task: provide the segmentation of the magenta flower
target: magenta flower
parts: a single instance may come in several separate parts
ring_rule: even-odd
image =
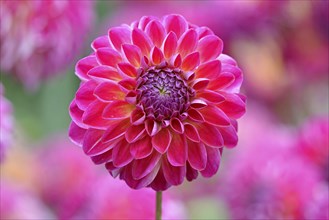
[[[315,168],[308,163],[296,152],[295,143],[295,133],[288,128],[276,124],[262,112],[256,106],[251,113],[240,122],[242,133],[240,143],[244,148],[240,149],[234,156],[230,157],[225,165],[230,168],[224,170],[223,177],[219,183],[219,190],[220,194],[227,204],[231,219],[328,219],[329,207],[329,194],[328,187]],[[267,130],[264,134],[260,132]]]
[[[53,217],[50,212],[42,203],[34,193],[30,190],[14,183],[15,182],[6,181],[1,177],[0,186],[0,219],[52,219]]]
[[[12,141],[13,125],[12,107],[10,102],[4,97],[4,89],[1,83],[0,84],[0,118],[1,116],[0,125],[0,133],[1,131],[0,140],[0,163],[4,158],[6,150],[10,145]]]
[[[329,167],[329,119],[328,117],[323,117],[321,118],[316,118],[311,120],[304,125],[301,130],[299,135],[299,139],[297,143],[299,149],[302,155],[306,160],[306,162],[312,164],[317,167],[317,168],[323,176],[325,180],[329,183],[329,175],[328,171]]]
[[[90,191],[91,198],[79,217],[82,219],[141,219],[145,220],[150,219],[154,219],[155,211],[153,208],[149,208],[155,206],[154,193],[150,188],[144,188],[140,190],[131,190],[124,182],[114,179],[107,175],[106,177],[103,176],[98,182],[93,184],[93,187]],[[182,202],[174,198],[170,192],[163,196],[163,219],[186,219],[187,217],[185,208]]]
[[[75,217],[85,209],[87,208],[87,204],[90,199],[91,191],[89,193],[88,189],[93,189],[95,182],[97,182],[99,178],[99,173],[95,167],[89,166],[91,162],[81,155],[77,153],[78,149],[74,147],[73,143],[69,141],[67,137],[58,136],[47,140],[39,152],[35,153],[38,163],[35,178],[36,176],[37,189],[40,197],[44,203],[52,210],[54,215],[59,219],[71,219]]]
[[[152,17],[143,17],[129,25],[111,28],[108,34],[95,39],[92,45],[94,52],[77,63],[75,72],[82,82],[70,107],[70,114],[72,118],[69,134],[72,140],[82,148],[95,164],[104,164],[113,177],[119,176],[132,188],[150,187],[158,191],[183,183],[185,176],[189,182],[197,178],[199,172],[205,177],[211,177],[218,171],[223,146],[232,147],[237,144],[237,119],[245,113],[245,97],[238,93],[242,82],[242,73],[234,59],[222,53],[224,43],[210,29],[189,24],[181,15],[169,15],[159,19]]]
[[[81,47],[83,42],[92,23],[93,13],[93,5],[92,1],[71,1],[65,0],[59,1],[53,0],[41,1],[21,1],[5,0],[0,2],[1,9],[0,22],[0,44],[1,70],[15,75],[26,87],[31,88],[38,86],[41,81],[61,72],[68,66]]]

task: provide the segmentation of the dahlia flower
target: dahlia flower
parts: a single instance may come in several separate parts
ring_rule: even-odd
[[[63,71],[71,62],[81,47],[83,42],[92,23],[93,13],[93,5],[92,1],[72,1],[66,0],[58,1],[54,0],[40,1],[22,1],[4,0],[0,2],[1,9],[0,20],[0,57],[1,71],[13,74],[28,88],[34,88],[39,85],[40,81],[47,79]]]
[[[79,149],[74,147],[67,137],[58,136],[49,139],[41,145],[40,151],[35,152],[37,164],[35,175],[36,190],[42,202],[47,205],[49,209],[53,211],[53,215],[58,219],[150,219],[154,217],[154,210],[148,207],[154,206],[154,196],[151,189],[144,189],[137,191],[131,189],[123,182],[112,178],[108,175],[100,171],[99,167],[90,166],[91,162],[81,154],[78,154]],[[163,201],[164,209],[163,217],[169,219],[186,218],[184,206],[169,194],[165,196]],[[143,204],[139,202],[143,200]]]
[[[71,219],[77,216],[82,210],[86,209],[87,204],[90,199],[92,192],[88,192],[88,189],[94,189],[95,182],[99,179],[99,173],[95,167],[91,167],[89,162],[83,155],[76,153],[80,149],[75,148],[73,143],[69,141],[67,137],[58,136],[47,140],[45,143],[41,144],[42,147],[40,151],[34,153],[36,156],[35,161],[37,161],[37,168],[35,172],[35,175],[38,194],[41,199],[53,212],[58,219]]]
[[[70,113],[72,120],[68,134],[74,142],[82,147],[85,154],[89,156],[95,164],[104,164],[111,175],[122,179],[132,188],[150,187],[157,191],[163,191],[171,186],[181,184],[186,176],[187,181],[195,180],[200,172],[203,177],[212,177],[218,170],[223,146],[232,147],[237,144],[237,119],[245,113],[245,97],[239,93],[242,80],[242,73],[234,59],[222,53],[224,43],[208,28],[189,24],[181,15],[167,15],[161,19],[145,16],[129,25],[111,28],[106,35],[99,37],[92,42],[93,53],[79,61],[76,66],[76,74],[82,82],[70,106]]]
[[[325,205],[328,200],[328,188],[323,181],[316,169],[301,158],[294,148],[295,136],[291,130],[277,125],[262,117],[262,113],[255,114],[247,120],[241,122],[241,131],[248,133],[244,136],[242,133],[240,142],[245,148],[239,151],[227,161],[226,165],[229,169],[224,170],[219,189],[220,194],[227,204],[231,219],[322,219],[314,216],[325,216],[329,209]],[[259,134],[266,129],[266,133]]]
[[[153,208],[149,208],[155,206],[154,193],[150,188],[144,188],[140,190],[133,190],[120,180],[114,179],[107,175],[102,177],[97,183],[95,183],[91,192],[91,197],[88,203],[88,207],[85,208],[81,216],[82,219],[150,219],[154,219],[155,211]],[[174,198],[170,192],[163,197],[163,219],[186,219],[187,217],[185,208],[182,202]]]
[[[323,117],[321,118],[315,118],[309,121],[301,128],[297,144],[297,146],[302,155],[306,160],[306,162],[314,165],[320,172],[329,185],[329,172],[328,174],[329,166],[329,118],[327,117]]]
[[[0,84],[0,118],[1,116],[0,125],[0,162],[2,161],[5,155],[5,152],[8,147],[11,144],[12,140],[13,125],[12,108],[11,104],[4,96],[4,89],[1,83]]]
[[[54,219],[50,212],[42,203],[34,193],[21,186],[16,184],[13,182],[5,181],[1,177],[0,186],[0,219]]]

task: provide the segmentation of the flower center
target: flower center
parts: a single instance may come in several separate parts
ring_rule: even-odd
[[[180,72],[164,70],[158,70],[154,69],[147,72],[140,77],[137,82],[137,102],[144,110],[146,117],[160,122],[171,118],[176,117],[182,119],[186,118],[186,112],[190,104],[190,98],[195,95],[193,89],[189,87],[185,81],[179,76]]]

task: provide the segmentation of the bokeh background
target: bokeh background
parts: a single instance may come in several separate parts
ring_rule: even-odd
[[[0,219],[153,219],[155,193],[148,189],[136,191],[128,188],[123,181],[113,180],[102,167],[98,167],[76,146],[69,141],[67,134],[69,122],[68,107],[80,82],[74,74],[74,66],[77,61],[91,52],[90,43],[96,37],[105,34],[110,27],[134,21],[145,15],[162,16],[169,13],[181,13],[189,22],[202,26],[209,26],[224,42],[224,52],[235,58],[244,73],[243,93],[248,97],[247,113],[239,122],[239,145],[232,149],[225,149],[218,174],[209,180],[201,178],[170,189],[164,193],[164,219],[329,219],[329,127],[328,123],[329,69],[328,65],[329,7],[327,0],[247,1],[124,1],[50,0],[44,1],[30,0],[0,0],[0,18],[1,124],[0,155],[1,159],[0,202]]]

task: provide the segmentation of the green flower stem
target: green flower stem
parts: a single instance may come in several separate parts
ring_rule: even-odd
[[[162,218],[162,191],[157,191],[156,194],[156,220],[161,220]]]

